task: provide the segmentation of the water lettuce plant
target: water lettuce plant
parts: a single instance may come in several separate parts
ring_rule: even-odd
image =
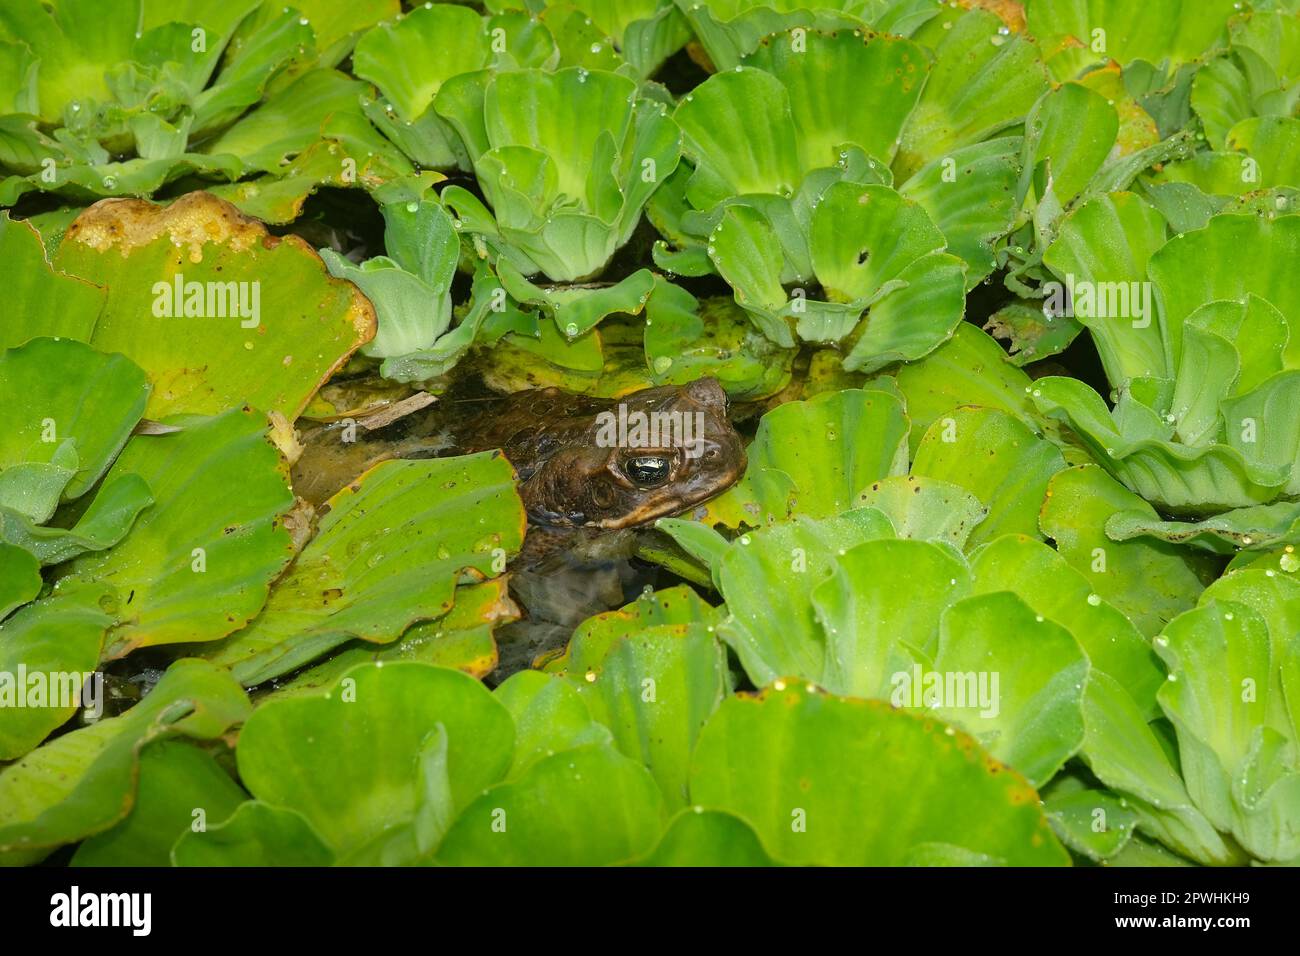
[[[3,164],[9,174],[0,186],[0,197],[7,206],[28,190],[54,190],[77,198],[148,194],[181,175],[197,173],[231,180],[312,142],[326,113],[355,99],[358,83],[330,69],[348,53],[354,32],[397,10],[396,0],[368,6],[326,3],[276,9],[248,0],[187,5],[179,21],[168,4],[146,0],[127,0],[106,11],[101,5],[73,0],[54,7],[21,0],[0,14],[0,41],[6,78]],[[271,125],[269,117],[293,112],[293,126]],[[320,13],[314,27],[306,12]]]
[[[552,280],[564,282],[588,279],[601,271],[615,251],[629,239],[647,199],[661,179],[671,174],[679,157],[679,133],[664,104],[638,95],[636,82],[614,73],[571,66],[554,72],[529,69],[493,74],[487,71],[466,72],[441,85],[434,107],[456,130],[469,154],[491,210],[462,187],[449,186],[443,196],[469,232],[481,236],[506,264],[526,276],[542,272]]]
[[[393,22],[380,23],[359,38],[352,59],[356,75],[373,83],[381,95],[363,100],[363,108],[378,128],[415,162],[426,168],[473,167],[454,129],[435,110],[432,102],[443,84],[456,76],[493,67],[555,65],[560,54],[550,32],[537,21],[517,13],[483,18],[467,7],[449,4],[421,5]]]
[[[0,762],[0,864],[90,866],[969,866],[1282,865],[1300,862],[1300,308],[1290,280],[1300,254],[1299,16],[1293,2],[1213,0],[486,0],[485,4],[252,0],[8,0],[0,11],[0,252],[9,296],[0,335]],[[561,476],[554,495],[653,481],[663,450],[593,438],[589,419],[647,388],[708,400],[746,446],[716,466],[727,483],[683,512],[612,533],[530,526],[519,480],[557,447],[595,470]],[[673,442],[666,497],[694,466]],[[508,433],[508,454],[476,439]]]
[[[1083,208],[1047,258],[1058,274],[1085,289],[1150,296],[1153,288],[1162,306],[1158,322],[1139,308],[1101,310],[1121,313],[1084,320],[1098,343],[1117,400],[1112,412],[1096,394],[1076,380],[1054,377],[1037,382],[1035,400],[1044,413],[1064,419],[1097,461],[1129,488],[1176,520],[1165,522],[1120,517],[1110,529],[1118,535],[1153,533],[1219,548],[1288,543],[1294,522],[1296,431],[1285,408],[1294,406],[1293,306],[1271,255],[1290,256],[1300,219],[1223,214],[1212,217],[1204,227],[1165,240],[1166,225],[1159,212],[1132,194],[1115,194]],[[1099,247],[1117,250],[1113,259],[1085,251]]]

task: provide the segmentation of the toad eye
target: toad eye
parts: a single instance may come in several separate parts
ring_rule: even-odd
[[[627,460],[623,465],[623,469],[627,477],[635,484],[644,488],[650,488],[661,484],[668,479],[671,469],[671,463],[668,458],[660,456],[638,456]]]

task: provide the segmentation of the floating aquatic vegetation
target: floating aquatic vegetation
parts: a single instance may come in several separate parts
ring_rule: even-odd
[[[0,808],[0,863],[111,866],[431,865],[830,866],[1282,865],[1300,860],[1300,308],[1297,297],[1300,16],[1287,2],[1063,0],[488,0],[484,3],[6,0],[0,15],[0,242],[8,295],[0,339]],[[594,429],[650,388],[666,396],[667,429]],[[724,442],[692,441],[676,399],[704,396]],[[552,483],[531,520],[518,487],[541,473]],[[619,507],[652,496],[659,521]],[[707,499],[689,476],[718,476]]]

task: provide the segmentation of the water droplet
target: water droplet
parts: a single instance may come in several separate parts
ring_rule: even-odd
[[[1102,601],[1101,597],[1096,592],[1088,595],[1087,600],[1086,598],[1088,604],[1095,607],[1100,605]]]

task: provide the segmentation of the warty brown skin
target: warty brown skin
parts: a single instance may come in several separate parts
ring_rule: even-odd
[[[727,397],[716,379],[704,378],[686,385],[646,389],[615,400],[568,394],[554,388],[517,392],[467,426],[457,438],[465,452],[500,448],[516,469],[521,497],[533,525],[556,527],[592,527],[612,530],[637,526],[684,511],[715,496],[734,484],[744,472],[746,461],[743,441],[727,419]],[[676,421],[689,414],[701,426],[688,448],[683,445],[681,428],[667,429],[669,442],[647,447],[607,446],[609,415],[617,416],[621,404],[632,421],[637,413],[673,413]]]

